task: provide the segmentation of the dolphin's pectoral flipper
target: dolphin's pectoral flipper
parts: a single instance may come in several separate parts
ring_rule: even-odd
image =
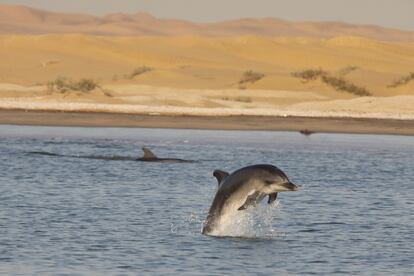
[[[239,206],[238,210],[244,210],[249,207],[251,206],[255,206],[262,200],[265,195],[263,193],[259,192],[254,192],[253,194],[249,195],[246,199],[245,203],[240,207]]]
[[[144,151],[144,155],[143,158],[146,159],[157,159],[156,155],[152,153],[152,151],[145,147],[143,147],[142,150]]]
[[[213,176],[217,179],[218,183],[219,187],[220,185],[220,184],[224,179],[225,178],[229,175],[229,173],[221,170],[216,170],[213,172]]]
[[[277,196],[278,193],[271,193],[273,194],[269,194],[268,203],[269,204],[271,204],[276,200]]]

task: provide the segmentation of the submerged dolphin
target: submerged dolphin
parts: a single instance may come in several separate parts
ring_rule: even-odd
[[[268,204],[275,202],[278,192],[291,191],[296,191],[299,187],[290,182],[287,176],[279,169],[272,165],[254,165],[239,169],[231,174],[224,171],[218,170],[214,171],[213,175],[217,178],[219,186],[211,206],[203,228],[202,233],[208,235],[215,235],[220,228],[220,224],[224,223],[228,216],[233,212],[240,211],[252,206],[256,206],[264,197],[269,196]]]
[[[135,159],[135,161],[152,162],[171,163],[192,163],[196,161],[191,160],[187,160],[176,158],[158,158],[152,151],[145,147],[141,148],[144,152],[144,156],[139,158]]]
[[[142,149],[144,152],[144,156],[138,158],[134,157],[126,156],[120,156],[114,155],[110,156],[96,155],[65,155],[39,151],[29,152],[27,153],[31,154],[51,156],[60,157],[67,157],[87,159],[103,160],[114,161],[135,161],[150,162],[173,163],[192,163],[196,161],[191,160],[187,160],[175,158],[159,158],[154,155],[148,148],[144,147]]]

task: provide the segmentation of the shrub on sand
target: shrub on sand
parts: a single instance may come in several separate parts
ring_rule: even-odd
[[[85,93],[93,90],[99,86],[98,83],[91,79],[82,79],[76,82],[72,82],[72,90],[84,92]]]
[[[306,81],[315,80],[320,77],[327,74],[327,72],[319,68],[320,69],[307,69],[302,71],[294,72],[293,71],[292,76],[306,80]]]
[[[87,79],[85,78],[78,81],[73,81],[70,79],[63,77],[59,77],[54,80],[47,83],[48,90],[53,92],[56,91],[61,93],[65,93],[71,91],[76,91],[80,92],[87,93],[99,87],[98,83],[92,79]]]
[[[393,83],[387,86],[390,88],[395,88],[406,84],[413,80],[414,80],[414,72],[412,72],[407,75],[393,82]]]
[[[233,101],[246,103],[250,103],[252,102],[252,98],[248,97],[245,97],[241,96],[239,97],[232,98],[228,97],[223,97],[220,99],[227,101]]]
[[[344,76],[360,68],[357,66],[350,65],[345,67],[344,67],[339,70],[338,69],[338,73],[340,76]]]
[[[249,83],[253,83],[258,81],[264,77],[265,75],[261,73],[250,70],[248,70],[243,73],[242,77],[239,82],[240,86],[242,84]]]
[[[359,96],[370,96],[371,94],[366,88],[358,86],[346,80],[341,77],[336,77],[332,76],[327,72],[321,69],[308,69],[301,71],[292,73],[292,76],[300,78],[306,81],[316,80],[320,78],[321,81],[339,91],[343,91]],[[348,67],[347,71],[357,69],[354,67]]]
[[[371,96],[371,94],[366,88],[358,86],[345,80],[346,79],[331,76],[327,75],[325,75],[321,77],[321,78],[323,82],[340,91],[344,91],[358,96]]]
[[[153,68],[146,66],[142,66],[135,68],[131,73],[131,74],[126,77],[130,79],[136,78],[135,77],[143,74],[154,70]]]

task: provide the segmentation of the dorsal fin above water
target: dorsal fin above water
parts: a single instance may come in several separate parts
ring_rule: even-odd
[[[225,178],[229,175],[229,173],[221,170],[216,170],[213,172],[213,176],[217,179],[218,183],[218,185],[219,187],[221,183],[224,179]]]
[[[143,147],[142,149],[144,153],[144,154],[143,158],[146,159],[157,159],[156,155],[149,149],[145,147]]]

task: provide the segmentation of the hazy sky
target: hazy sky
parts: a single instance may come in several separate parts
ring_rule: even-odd
[[[308,20],[313,21],[339,21],[362,24],[373,24],[414,31],[414,0],[0,0],[0,3],[20,4],[47,10],[69,12],[79,12],[100,15],[117,12],[134,13],[142,11],[150,13],[157,17],[185,19],[198,22],[210,22],[243,17],[276,17],[289,20],[300,21]]]

